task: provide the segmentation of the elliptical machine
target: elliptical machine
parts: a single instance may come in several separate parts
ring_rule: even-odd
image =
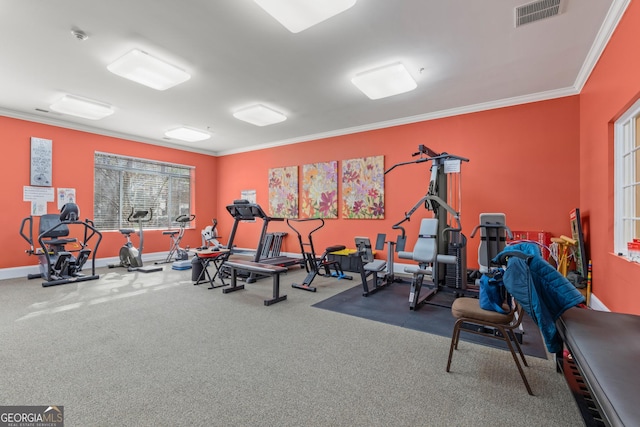
[[[136,230],[131,228],[123,229],[119,229],[119,232],[125,236],[126,241],[119,253],[120,264],[109,265],[109,268],[122,267],[127,268],[128,271],[138,271],[146,273],[154,272],[163,270],[163,268],[154,266],[148,267],[144,267],[142,257],[144,243],[143,224],[151,221],[153,214],[152,209],[137,209],[133,208],[127,219],[128,222],[138,224],[139,248],[136,248],[133,244],[130,237]]]

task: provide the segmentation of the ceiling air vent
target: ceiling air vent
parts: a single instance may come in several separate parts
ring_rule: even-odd
[[[518,27],[523,25],[558,15],[560,12],[560,7],[563,0],[540,0],[521,6],[515,8],[515,26]]]

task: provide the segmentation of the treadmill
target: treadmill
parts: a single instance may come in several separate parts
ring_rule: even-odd
[[[244,199],[234,200],[233,204],[227,205],[226,209],[234,219],[234,223],[229,237],[228,246],[234,254],[233,243],[238,226],[241,221],[251,221],[258,219],[264,221],[253,261],[266,264],[287,267],[295,265],[302,265],[303,259],[279,255],[279,244],[276,252],[265,247],[265,240],[272,242],[271,238],[267,239],[267,230],[270,222],[275,221],[284,221],[284,218],[274,218],[267,215],[261,207],[261,206]],[[256,278],[250,277],[246,282],[252,283]],[[282,238],[282,234],[278,237]]]

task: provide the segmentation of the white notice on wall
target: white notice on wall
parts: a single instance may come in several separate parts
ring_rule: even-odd
[[[461,161],[458,159],[453,159],[451,160],[445,160],[444,165],[444,169],[445,173],[460,173],[460,167]]]
[[[50,187],[45,187],[23,186],[23,201],[54,202],[54,188]]]
[[[30,211],[32,216],[40,216],[47,213],[47,203],[54,201],[54,189],[51,187],[45,187],[23,186],[23,201],[31,202],[31,207]]]
[[[32,201],[31,204],[31,215],[34,216],[41,216],[47,213],[47,203],[43,201]]]

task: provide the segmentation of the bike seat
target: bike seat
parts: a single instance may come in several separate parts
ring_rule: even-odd
[[[174,236],[174,235],[179,233],[179,231],[177,230],[173,231],[163,231],[162,234],[165,235],[169,235]]]
[[[119,232],[124,235],[127,235],[135,233],[135,229],[119,229]]]

